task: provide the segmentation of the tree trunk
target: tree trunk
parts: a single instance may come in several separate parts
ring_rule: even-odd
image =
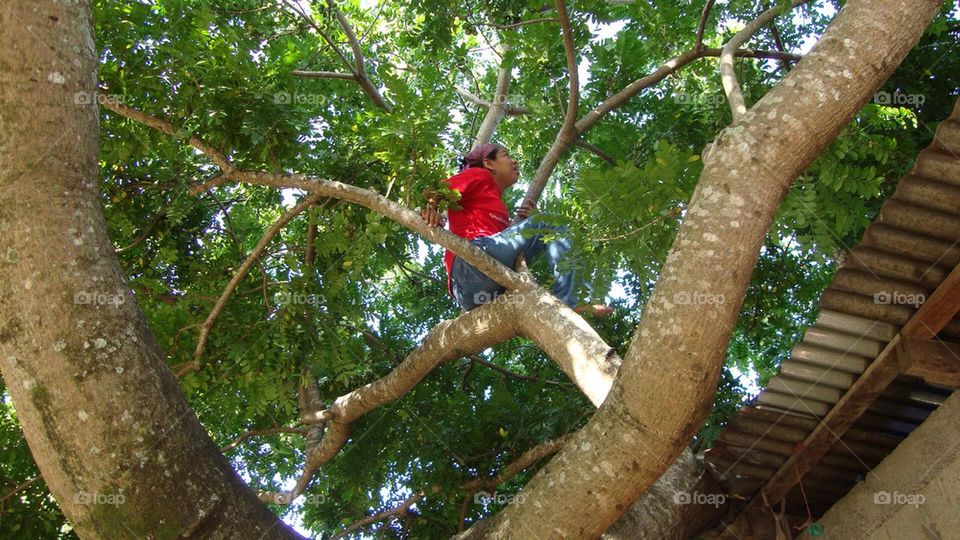
[[[529,482],[515,502],[487,522],[480,522],[465,533],[465,537],[517,538],[525,536],[595,538],[605,531],[651,486],[676,459],[708,413],[729,340],[766,232],[792,181],[824,150],[907,54],[941,6],[940,0],[849,0],[812,52],[775,88],[718,137],[704,157],[704,169],[680,229],[608,398],[586,426]]]
[[[678,458],[646,493],[632,505],[626,513],[603,534],[602,540],[687,540],[722,518],[726,513],[729,500],[724,489],[713,478],[700,458],[685,448]]]
[[[187,536],[222,538],[290,538],[298,536],[276,518],[244,484],[198,422],[168,367],[124,278],[107,233],[99,200],[98,169],[98,110],[94,98],[97,70],[90,1],[64,2],[37,0],[29,2],[4,2],[0,14],[0,266],[0,367],[30,449],[51,492],[79,535],[91,538],[169,538]]]

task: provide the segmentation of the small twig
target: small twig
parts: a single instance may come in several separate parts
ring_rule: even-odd
[[[609,164],[614,164],[615,160],[610,156],[604,152],[594,145],[588,142],[581,139],[577,139],[573,144],[575,147],[579,147],[588,151],[594,154]]]
[[[14,495],[19,492],[25,489],[31,485],[41,477],[38,475],[24,481],[17,485],[10,491],[2,497],[0,497],[0,503],[1,503]]]
[[[261,430],[250,430],[240,435],[230,443],[220,449],[223,454],[234,449],[247,439],[256,436],[263,436],[284,433],[286,433],[306,435],[308,428],[277,427]]]
[[[468,91],[456,87],[455,91],[462,97],[469,102],[487,109],[491,107],[491,102],[483,99],[476,95]],[[504,113],[508,116],[519,116],[532,114],[532,111],[527,107],[508,104],[503,104],[504,108]]]
[[[270,242],[291,219],[321,199],[322,195],[314,193],[310,195],[283,215],[270,227],[244,262],[237,271],[221,295],[218,301],[202,325],[192,363],[193,369],[199,369],[201,357],[205,348],[211,329],[233,292],[249,271],[252,266],[259,260],[260,256]]]
[[[502,30],[509,30],[528,25],[549,22],[559,22],[559,19],[555,18],[540,18],[509,24],[486,23],[482,22],[475,25],[479,26],[487,26]]]
[[[359,520],[350,525],[338,533],[331,537],[331,540],[336,540],[345,536],[351,532],[364,526],[397,517],[403,516],[408,512],[410,507],[422,498],[426,494],[421,491],[412,495],[405,500],[398,506],[392,509]],[[439,487],[434,486],[432,491],[435,493],[439,492]]]
[[[294,76],[305,78],[324,78],[345,80],[356,81],[357,79],[356,75],[352,73],[348,73],[325,71],[294,70],[290,73]]]
[[[681,214],[681,208],[675,208],[670,211],[656,218],[644,225],[626,233],[610,237],[597,238],[596,242],[606,242],[624,239],[645,230],[651,226],[670,218],[676,217]]]
[[[494,370],[507,376],[522,380],[537,382],[560,386],[573,386],[573,384],[569,382],[548,380],[532,376],[519,374],[508,369],[488,361],[476,355],[469,355],[468,357],[472,362]]]
[[[135,247],[145,240],[156,226],[163,218],[167,210],[173,205],[177,198],[175,193],[171,198],[157,213],[155,217],[148,226],[144,228],[143,232],[136,238],[124,247],[118,248],[113,251],[117,254],[123,253]]]

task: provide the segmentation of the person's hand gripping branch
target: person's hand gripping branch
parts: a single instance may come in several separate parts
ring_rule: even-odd
[[[536,202],[525,198],[519,209],[517,210],[516,215],[516,220],[519,221],[527,218],[531,215],[536,212]]]
[[[438,211],[439,199],[439,195],[435,192],[431,190],[425,190],[423,194],[427,197],[428,207],[420,212],[421,216],[429,227],[440,227],[446,225],[446,218]]]

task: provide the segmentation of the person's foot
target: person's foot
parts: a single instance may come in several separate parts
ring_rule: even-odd
[[[613,308],[605,305],[597,304],[590,304],[586,305],[579,305],[573,310],[582,315],[591,315],[595,317],[603,317],[609,315],[613,312]]]

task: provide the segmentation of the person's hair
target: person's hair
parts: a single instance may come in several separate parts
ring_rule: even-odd
[[[482,167],[484,159],[496,159],[497,155],[504,148],[499,145],[490,143],[486,143],[477,146],[472,149],[468,153],[461,157],[460,161],[459,170],[462,171],[471,167]]]

